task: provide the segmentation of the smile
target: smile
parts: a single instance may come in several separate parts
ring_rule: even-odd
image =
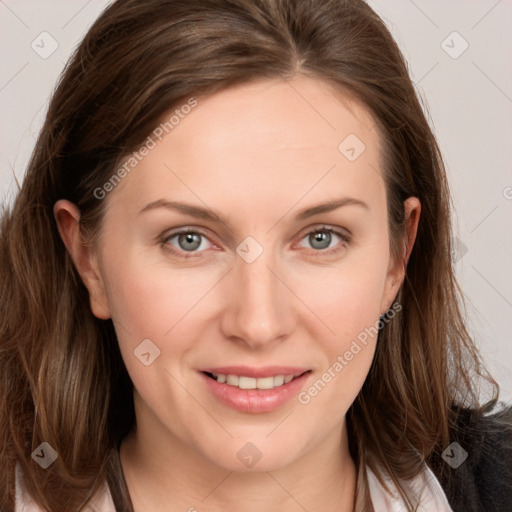
[[[261,413],[270,412],[283,406],[294,398],[303,388],[310,377],[311,370],[302,368],[282,367],[251,368],[244,366],[230,367],[201,369],[199,373],[209,393],[217,400],[225,406],[246,413]]]
[[[240,376],[228,374],[215,374],[206,372],[207,375],[220,383],[224,383],[230,386],[237,387],[240,389],[271,389],[279,387],[292,381],[297,376],[291,375],[279,375],[260,378],[256,378],[247,376]]]

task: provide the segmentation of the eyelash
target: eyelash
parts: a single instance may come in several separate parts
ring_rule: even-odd
[[[174,238],[180,235],[189,233],[198,234],[208,239],[208,235],[197,229],[185,229],[164,235],[160,241],[163,249],[181,258],[186,259],[197,257],[197,252],[185,253],[187,252],[177,250],[168,243],[170,239]],[[345,244],[350,244],[352,240],[351,236],[345,233],[335,229],[322,226],[323,227],[316,228],[306,233],[300,239],[300,241],[312,234],[319,233],[328,233],[337,235]],[[319,255],[323,256],[337,253],[339,251],[343,248],[342,244],[332,248],[322,250],[320,249],[311,249]],[[204,251],[197,251],[200,253]]]

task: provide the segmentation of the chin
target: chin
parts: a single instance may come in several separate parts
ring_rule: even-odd
[[[219,449],[212,453],[203,452],[204,456],[216,465],[229,471],[240,472],[259,472],[276,470],[286,466],[299,457],[299,453],[294,457],[289,448],[285,446],[281,443],[277,446],[267,440],[259,442],[256,436],[251,442],[247,436],[244,440],[239,439],[233,440],[226,444],[218,447]]]

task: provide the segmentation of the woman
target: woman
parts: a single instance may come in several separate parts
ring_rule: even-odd
[[[2,292],[1,362],[2,510],[80,511],[241,510],[375,511],[392,510],[510,510],[511,409],[494,412],[499,388],[483,367],[462,319],[460,294],[450,260],[449,192],[440,151],[419,103],[400,52],[380,18],[362,1],[250,0],[116,0],[97,20],[73,55],[57,87],[24,182],[13,207],[3,218],[1,246]],[[480,403],[478,379],[493,385],[493,399]]]

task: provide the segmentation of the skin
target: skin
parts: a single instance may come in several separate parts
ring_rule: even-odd
[[[121,462],[136,511],[192,510],[225,511],[351,511],[354,507],[356,473],[348,448],[344,416],[361,388],[373,358],[376,339],[370,337],[366,346],[306,406],[293,399],[275,411],[256,414],[236,411],[216,401],[204,384],[197,368],[231,365],[265,366],[286,365],[308,368],[312,371],[303,389],[309,388],[346,351],[361,332],[374,325],[391,306],[404,277],[404,269],[414,243],[421,208],[417,197],[404,202],[407,220],[401,257],[396,262],[390,256],[385,184],[382,178],[380,138],[369,110],[320,81],[299,76],[292,81],[267,80],[231,87],[204,99],[109,194],[100,236],[93,246],[80,245],[78,208],[66,200],[57,201],[54,210],[61,236],[90,294],[91,309],[98,318],[113,318],[123,358],[133,382],[137,429],[121,444]],[[160,199],[182,201],[219,212],[232,227],[160,207],[139,213],[147,204]],[[349,205],[299,221],[294,217],[304,208],[344,197],[356,198],[368,206]],[[187,254],[187,242],[171,236],[179,228],[201,229],[201,245],[188,260],[166,250],[169,245],[180,254]],[[355,134],[367,147],[352,163],[337,148],[348,134]],[[160,349],[160,356],[146,367],[134,355],[134,349],[147,337]],[[235,249],[249,235],[263,247],[263,253],[249,265]],[[263,456],[251,469],[244,466],[236,454],[248,441],[255,445]],[[352,233],[349,244],[334,234],[323,246],[312,235],[324,225]],[[324,246],[341,249],[326,256]]]

